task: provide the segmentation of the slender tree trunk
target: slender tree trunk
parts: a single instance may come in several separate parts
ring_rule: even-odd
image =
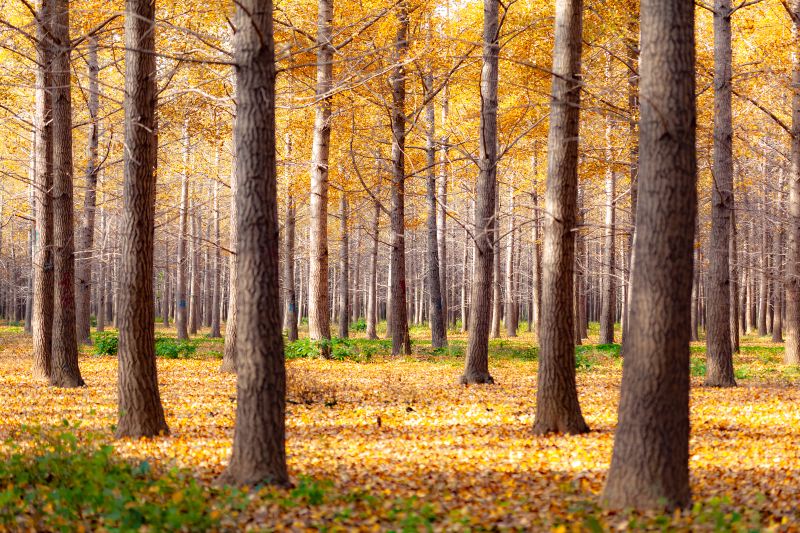
[[[333,0],[318,0],[317,50],[317,69],[316,92],[317,102],[312,145],[309,256],[310,263],[308,301],[309,317],[309,335],[312,340],[321,341],[331,338],[330,329],[330,317],[331,311],[328,282],[328,264],[329,258],[327,234],[328,220],[328,174],[331,128],[331,92],[333,81],[333,50],[332,37]],[[324,343],[321,347],[321,355],[327,358],[330,354],[328,345]]]
[[[694,34],[694,3],[690,0],[643,0],[641,4],[642,50],[641,86],[642,106],[640,129],[641,169],[631,294],[630,321],[621,389],[619,416],[610,471],[602,499],[610,508],[659,509],[683,508],[690,504],[689,471],[689,323],[693,266],[694,228],[697,206],[695,136],[695,77],[686,73],[695,73]]]
[[[397,7],[398,24],[393,53],[394,66],[390,78],[392,98],[391,108],[392,146],[391,231],[391,321],[392,355],[411,354],[411,345],[408,330],[408,313],[406,296],[407,284],[405,257],[406,253],[405,240],[405,149],[406,127],[405,106],[406,88],[405,90],[406,69],[403,63],[408,49],[408,8],[406,0],[401,0]]]
[[[714,88],[714,159],[712,197],[712,221],[709,239],[709,263],[706,342],[706,352],[707,372],[704,385],[716,387],[731,387],[736,385],[733,366],[730,323],[730,232],[733,207],[733,177],[731,89],[732,69],[731,30],[731,0],[715,0],[714,11],[714,57],[715,65]]]
[[[368,282],[366,332],[367,338],[373,340],[378,338],[376,330],[378,315],[378,289],[377,285],[378,275],[379,230],[380,214],[380,204],[375,201],[374,208],[374,215],[372,227],[372,247],[370,255],[370,262]]]
[[[213,292],[211,312],[211,330],[209,335],[212,339],[221,337],[221,307],[222,303],[221,284],[221,278],[222,262],[221,258],[220,209],[219,201],[220,191],[220,176],[217,174],[214,184],[214,196],[213,200],[214,204],[214,225],[213,232],[215,244],[213,254],[212,288]]]
[[[73,188],[71,77],[70,57],[72,45],[69,36],[69,0],[54,0],[53,23],[51,32],[54,50],[52,66],[53,124],[52,131],[53,145],[53,238],[54,294],[52,361],[50,380],[52,385],[60,387],[76,387],[85,385],[78,366],[78,345],[76,335],[75,308],[75,286]]]
[[[49,381],[51,373],[54,294],[53,261],[52,253],[53,233],[52,191],[53,181],[52,136],[52,83],[51,74],[52,44],[49,37],[52,13],[52,0],[42,0],[39,4],[39,24],[37,24],[37,53],[35,118],[37,131],[36,154],[36,185],[35,189],[36,203],[34,275],[32,322],[33,352],[33,363],[32,374],[35,379]]]
[[[578,400],[575,374],[573,283],[577,190],[577,177],[583,5],[582,0],[557,0],[556,7],[552,94],[548,143],[548,169],[545,205],[542,310],[536,416],[533,429],[536,434],[559,433],[583,433],[589,430],[583,418]]]
[[[198,217],[196,213],[191,213],[191,226],[192,232],[190,245],[191,275],[191,288],[190,292],[191,298],[189,314],[189,330],[190,334],[197,334],[199,326],[202,324],[202,307],[200,291],[201,284],[200,263],[200,245],[201,225]],[[192,210],[196,210],[196,203],[193,202]]]
[[[773,279],[774,287],[772,293],[774,313],[774,317],[772,327],[772,341],[776,343],[783,343],[782,305],[782,288],[779,282],[782,279],[781,256],[784,246],[783,231],[780,227],[776,229],[776,234],[773,239]]]
[[[118,387],[120,416],[116,432],[117,437],[149,437],[169,433],[158,389],[154,334],[155,310],[153,303],[154,215],[156,190],[157,138],[155,134],[157,97],[155,46],[155,2],[151,0],[127,0],[125,24],[125,138],[123,206],[123,218],[121,226],[120,287],[118,310],[119,340],[119,362]]]
[[[790,0],[789,4],[792,17],[792,35],[793,39],[792,52],[793,63],[792,68],[792,125],[791,148],[791,170],[789,178],[787,241],[785,290],[786,306],[786,332],[784,362],[787,364],[800,365],[800,0]]]
[[[298,338],[298,323],[297,300],[295,288],[295,249],[296,227],[296,209],[293,196],[288,193],[286,204],[284,252],[284,273],[285,303],[286,307],[284,323],[284,327],[287,331],[287,338],[289,342],[295,342]]]
[[[427,218],[427,278],[432,348],[437,349],[447,345],[446,331],[447,325],[446,302],[446,277],[443,273],[444,263],[440,263],[440,252],[444,252],[445,246],[438,241],[445,238],[444,221],[437,227],[436,150],[435,111],[433,98],[426,104],[426,153],[427,157],[426,186]],[[427,72],[424,79],[425,93],[430,95],[433,89],[433,73]],[[446,185],[439,189],[440,196],[446,196]],[[446,180],[446,176],[442,175],[439,180]],[[444,216],[443,212],[438,215]]]
[[[518,304],[517,299],[515,281],[516,272],[514,263],[517,255],[515,252],[516,242],[515,215],[514,211],[515,207],[514,185],[512,181],[509,190],[509,222],[507,238],[508,242],[506,246],[505,301],[505,323],[506,333],[508,337],[516,337],[518,326],[517,318],[518,314],[517,308]]]
[[[600,344],[614,344],[614,331],[617,301],[616,295],[615,270],[616,251],[615,246],[616,218],[616,174],[613,167],[614,157],[612,139],[613,128],[612,119],[610,113],[605,116],[606,124],[605,134],[606,148],[605,191],[606,195],[603,259],[602,296],[602,309],[600,319]],[[606,72],[606,80],[610,83],[612,71],[611,64],[612,60],[610,54],[607,59]]]
[[[440,143],[441,162],[440,167],[441,171],[439,177],[438,183],[437,230],[438,257],[440,268],[440,287],[445,324],[447,324],[450,313],[450,295],[448,295],[447,213],[448,187],[449,136],[446,129],[449,112],[449,97],[447,84],[442,91],[441,124],[443,133]],[[455,312],[452,316],[453,324],[455,323]],[[445,326],[445,335],[444,342],[447,343]]]
[[[769,258],[768,254],[769,242],[766,221],[762,219],[761,224],[760,269],[759,277],[758,318],[758,336],[764,336],[768,335],[767,318],[769,295],[769,282],[768,278],[769,266]],[[763,208],[764,213],[766,213],[766,191],[764,191]]]
[[[108,234],[107,230],[108,224],[106,211],[104,205],[101,205],[100,212],[101,238],[100,259],[100,268],[99,277],[97,285],[97,313],[96,318],[97,324],[96,328],[99,333],[105,331],[105,319],[106,299],[107,293],[106,289],[107,267],[107,246]],[[104,194],[102,204],[105,204],[106,198]]]
[[[229,260],[228,291],[229,292],[225,334],[224,339],[224,351],[220,371],[235,373],[239,367],[237,347],[237,325],[238,321],[237,302],[238,254],[237,201],[232,201],[230,209],[230,232],[229,237],[231,253]],[[237,197],[238,185],[238,177],[236,163],[235,161],[231,176],[231,191],[233,199]]]
[[[729,255],[730,259],[730,318],[731,340],[732,353],[740,353],[739,316],[739,293],[737,244],[736,213],[735,209],[731,210],[730,227]]]
[[[534,207],[533,242],[533,269],[532,278],[533,292],[532,296],[533,302],[533,310],[534,330],[538,339],[541,334],[541,310],[542,280],[541,231],[539,205],[539,199],[538,194],[535,189],[532,193],[532,199]]]
[[[80,230],[80,249],[82,257],[77,266],[76,279],[76,322],[78,343],[91,344],[90,329],[90,320],[91,310],[90,305],[92,266],[94,261],[93,252],[96,200],[96,192],[98,172],[99,106],[99,93],[98,78],[99,68],[97,56],[97,40],[95,36],[90,36],[88,42],[87,64],[89,72],[88,101],[88,109],[91,120],[88,143],[88,160],[86,174],[86,185],[82,226]]]
[[[188,262],[187,255],[188,221],[189,199],[189,192],[188,169],[190,144],[189,135],[189,118],[184,120],[184,133],[184,167],[181,177],[180,215],[178,241],[177,274],[177,302],[176,317],[177,339],[189,339],[188,322],[187,277]]]
[[[275,147],[275,71],[271,0],[240,0],[237,5],[236,15],[235,52],[237,83],[237,117],[234,135],[239,186],[235,197],[239,238],[237,248],[239,274],[236,287],[239,318],[238,357],[241,367],[237,381],[237,409],[231,460],[220,480],[226,483],[250,486],[265,484],[289,485],[285,448],[286,377],[280,308],[276,303],[280,297],[279,274],[279,229],[277,211],[277,177]]]
[[[340,223],[341,241],[340,258],[339,299],[339,338],[348,338],[349,334],[350,300],[349,295],[350,289],[349,268],[350,270],[348,223],[349,207],[345,193],[343,190],[340,202]]]

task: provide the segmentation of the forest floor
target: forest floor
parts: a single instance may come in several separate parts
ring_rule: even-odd
[[[628,529],[738,531],[800,529],[800,369],[782,365],[782,347],[760,338],[746,338],[736,362],[739,387],[725,390],[702,388],[704,346],[697,344],[692,348],[691,445],[691,480],[695,504],[691,510],[668,515],[603,512],[597,505],[611,457],[622,364],[617,345],[584,345],[577,350],[578,386],[583,413],[592,431],[588,435],[535,437],[530,432],[535,411],[537,354],[531,334],[491,341],[491,370],[496,386],[457,386],[462,366],[465,338],[451,334],[450,349],[432,352],[422,329],[414,330],[414,356],[389,358],[389,342],[360,339],[333,342],[334,361],[312,358],[313,346],[302,340],[288,347],[287,456],[295,489],[237,491],[210,485],[229,459],[235,410],[235,377],[218,372],[222,341],[199,336],[190,342],[192,349],[163,350],[158,362],[161,393],[172,435],[147,441],[112,441],[116,416],[116,358],[84,348],[80,363],[87,387],[73,390],[50,389],[29,377],[31,346],[18,327],[1,327],[0,338],[0,529],[71,530],[124,529],[150,523],[153,530],[184,529],[367,530],[453,530],[516,529],[547,531]]]

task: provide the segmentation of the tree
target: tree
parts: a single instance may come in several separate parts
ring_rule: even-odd
[[[35,112],[36,140],[35,181],[35,201],[36,205],[35,238],[33,266],[34,270],[32,322],[33,354],[33,378],[48,381],[51,373],[52,351],[53,281],[52,246],[53,224],[52,199],[52,102],[50,62],[52,57],[49,25],[51,24],[52,10],[52,0],[42,0],[39,4],[37,26],[37,54]]]
[[[392,58],[394,62],[389,81],[391,89],[391,126],[392,132],[391,147],[392,174],[390,223],[391,231],[391,321],[392,355],[411,354],[411,347],[408,326],[406,291],[407,284],[405,258],[406,253],[405,242],[405,161],[406,120],[405,111],[406,89],[405,85],[406,71],[403,61],[408,50],[408,29],[409,25],[407,0],[400,0],[397,6],[397,15],[398,23]]]
[[[536,434],[559,433],[583,433],[589,430],[582,416],[576,389],[574,339],[575,334],[573,296],[575,233],[577,210],[577,178],[582,27],[583,21],[583,0],[557,0],[556,9],[552,91],[548,145],[548,162],[544,217],[544,236],[540,354],[537,396],[537,409],[533,429]]]
[[[88,40],[87,64],[89,73],[88,100],[88,108],[91,120],[88,143],[88,162],[86,171],[84,205],[82,225],[80,229],[80,249],[83,255],[76,272],[76,318],[77,336],[80,343],[91,344],[90,329],[90,318],[91,312],[90,303],[94,237],[96,204],[96,189],[99,170],[98,165],[99,114],[99,92],[98,77],[99,69],[97,53],[98,45],[96,36],[92,35]]]
[[[442,284],[443,278],[440,272],[440,257],[439,253],[442,249],[438,242],[437,214],[438,210],[437,202],[436,171],[437,167],[436,150],[435,112],[433,94],[433,75],[429,70],[423,77],[425,94],[428,99],[425,110],[426,126],[426,192],[427,214],[426,222],[427,236],[426,242],[427,264],[427,278],[432,348],[437,349],[447,345],[445,301],[443,294],[444,288]],[[442,238],[444,238],[444,230],[442,230]]]
[[[330,303],[328,281],[328,272],[329,258],[327,233],[328,219],[329,160],[331,129],[331,93],[333,86],[333,59],[334,49],[332,41],[333,0],[319,0],[318,5],[317,46],[317,56],[316,105],[312,147],[310,213],[309,256],[310,267],[309,274],[308,308],[309,312],[309,335],[312,340],[323,341],[330,339]],[[321,354],[326,357],[330,355],[328,344],[322,344]]]
[[[342,190],[340,201],[340,224],[341,236],[339,292],[340,290],[339,307],[339,338],[347,338],[349,331],[349,313],[350,309],[349,294],[349,244],[348,227],[349,205],[347,200],[345,191]]]
[[[187,252],[189,197],[189,185],[188,172],[190,145],[189,136],[189,119],[185,118],[183,128],[183,139],[184,143],[183,160],[184,165],[181,175],[181,186],[179,216],[178,249],[177,262],[177,300],[176,319],[177,337],[180,341],[189,338],[188,322],[187,271],[188,267]]]
[[[238,365],[236,422],[231,460],[219,481],[236,485],[289,484],[285,450],[286,378],[280,307],[274,304],[279,300],[279,229],[277,211],[277,178],[275,141],[275,78],[272,0],[241,0],[237,5],[235,20],[236,32],[234,38],[237,84],[237,118],[234,132],[238,188],[236,192],[238,240],[237,244],[238,272],[236,287],[238,314],[237,354]]]
[[[616,254],[615,243],[616,221],[616,173],[613,167],[614,156],[612,135],[613,131],[612,117],[610,111],[605,116],[606,163],[605,188],[606,197],[604,238],[603,249],[602,307],[600,319],[600,344],[612,344],[614,340],[614,331],[617,301],[616,294],[615,278],[616,274],[615,269]],[[612,58],[610,53],[607,58],[606,69],[606,79],[610,85],[612,77]]]
[[[689,471],[689,329],[693,266],[694,227],[697,205],[695,135],[696,119],[695,102],[694,3],[690,0],[643,0],[641,4],[642,52],[641,70],[640,175],[636,237],[632,278],[629,337],[627,341],[617,428],[611,465],[602,500],[611,508],[680,508],[690,504]]]
[[[792,19],[794,44],[793,43],[792,100],[791,170],[789,178],[789,197],[788,201],[789,223],[787,228],[786,287],[786,320],[785,327],[786,333],[784,362],[788,364],[800,365],[800,0],[789,0],[789,13]]]
[[[52,357],[50,380],[52,385],[60,387],[76,387],[85,385],[78,366],[78,348],[76,334],[75,309],[73,185],[71,77],[70,57],[72,46],[69,35],[69,0],[53,0],[53,15],[51,33],[53,42],[52,77],[52,101],[53,115],[52,138],[53,162],[53,186],[52,190],[54,291]]]
[[[498,244],[496,239],[497,163],[497,133],[499,30],[499,0],[484,0],[483,45],[483,64],[480,87],[481,97],[479,148],[479,173],[476,184],[475,222],[474,231],[475,270],[472,283],[472,296],[470,308],[467,355],[464,372],[460,379],[461,384],[491,384],[495,382],[488,369],[488,346],[492,304],[494,249]]]
[[[714,162],[713,173],[711,230],[709,240],[709,271],[707,289],[707,324],[706,347],[707,373],[704,385],[719,387],[736,386],[733,367],[730,322],[730,233],[733,204],[733,176],[731,88],[732,72],[731,21],[732,8],[730,0],[715,0],[714,9]]]
[[[157,145],[156,131],[157,75],[155,56],[155,0],[127,0],[125,27],[125,118],[125,140],[127,148],[124,160],[123,218],[121,226],[120,288],[118,308],[119,346],[119,369],[118,386],[120,418],[116,430],[116,437],[149,437],[169,433],[159,393],[155,352],[155,309],[153,303],[154,212],[156,189],[156,167]]]

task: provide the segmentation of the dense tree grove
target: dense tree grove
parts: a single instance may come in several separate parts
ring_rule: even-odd
[[[201,0],[5,0],[0,22],[0,316],[30,334],[30,373],[46,387],[86,387],[81,351],[98,331],[118,330],[118,438],[169,436],[154,347],[159,336],[223,338],[220,371],[237,374],[236,419],[229,464],[219,484],[291,486],[286,450],[287,374],[285,346],[307,341],[315,358],[334,359],[336,343],[355,335],[388,339],[394,359],[415,355],[419,338],[436,354],[446,353],[455,337],[466,335],[461,374],[453,369],[452,387],[498,387],[490,340],[534,333],[537,361],[535,413],[528,429],[536,437],[590,433],[576,376],[576,346],[588,341],[591,323],[601,346],[621,343],[623,357],[618,422],[606,486],[599,501],[610,509],[678,509],[690,506],[690,343],[705,341],[704,387],[738,387],[734,358],[750,333],[785,345],[785,364],[800,364],[800,0],[608,0],[502,1]]]

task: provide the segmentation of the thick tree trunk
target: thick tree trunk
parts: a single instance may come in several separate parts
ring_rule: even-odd
[[[577,191],[577,179],[583,4],[582,0],[557,0],[556,7],[552,92],[548,145],[548,163],[544,218],[543,288],[536,417],[533,429],[536,434],[559,433],[583,433],[589,430],[582,416],[577,394],[575,372],[573,286]]]
[[[80,251],[83,255],[77,265],[76,280],[76,316],[77,338],[79,343],[91,344],[90,329],[90,320],[91,310],[90,306],[92,267],[94,262],[93,251],[96,202],[96,192],[98,173],[99,107],[99,93],[98,78],[99,68],[97,54],[97,40],[95,36],[90,36],[88,42],[87,64],[89,72],[88,95],[88,109],[91,120],[88,143],[88,160],[86,173],[83,218],[82,225],[80,229]]]
[[[427,261],[427,280],[432,348],[441,348],[447,345],[446,332],[447,316],[445,303],[446,279],[442,272],[444,265],[440,263],[440,252],[444,252],[444,246],[438,241],[445,238],[444,226],[437,226],[436,151],[435,111],[433,98],[426,104],[426,156],[427,168],[426,173],[427,235],[426,243]],[[430,95],[433,89],[433,75],[429,71],[424,78],[425,94]],[[440,197],[446,194],[446,185],[443,191],[440,187]],[[446,176],[442,175],[439,180],[445,180]],[[442,212],[438,216],[445,216]]]
[[[642,104],[640,131],[641,166],[637,228],[632,279],[629,336],[627,340],[617,427],[611,466],[602,499],[608,507],[643,509],[683,508],[690,503],[689,472],[689,324],[693,267],[694,225],[697,210],[695,136],[696,119],[695,106],[694,3],[690,0],[643,0],[641,4],[642,50],[641,88]]]
[[[405,257],[406,252],[405,241],[405,144],[406,134],[405,95],[406,68],[403,63],[408,49],[408,8],[406,0],[401,0],[397,7],[398,23],[393,52],[394,65],[390,78],[392,101],[391,107],[392,147],[391,229],[391,321],[392,355],[411,354],[411,345],[408,329],[407,284]]]
[[[312,340],[321,341],[331,338],[330,329],[330,316],[331,312],[328,282],[328,266],[329,258],[327,232],[328,224],[328,174],[331,128],[331,92],[333,80],[333,50],[332,37],[333,0],[318,0],[317,50],[317,67],[316,94],[317,102],[312,144],[309,259],[310,263],[308,300],[309,318],[309,335]],[[331,354],[327,343],[321,346],[321,355],[326,358]]]
[[[341,235],[339,293],[339,338],[348,338],[349,334],[350,300],[349,296],[350,290],[350,286],[349,271],[350,267],[348,225],[349,207],[344,190],[340,200],[340,229]]]
[[[72,46],[69,36],[69,0],[54,0],[53,23],[51,33],[53,38],[52,87],[53,123],[52,131],[53,165],[53,239],[54,295],[52,359],[50,380],[52,385],[60,387],[76,387],[85,385],[78,366],[78,347],[76,335],[75,308],[75,280],[73,190],[71,77],[70,55]]]
[[[157,138],[155,134],[157,97],[155,47],[155,3],[151,0],[127,0],[125,24],[125,96],[125,138],[123,206],[123,218],[121,226],[120,289],[118,309],[119,341],[119,362],[118,387],[120,416],[116,432],[117,437],[148,437],[169,433],[158,389],[154,334],[155,312],[153,300],[154,211],[156,191]]]
[[[730,321],[730,232],[733,207],[733,177],[731,89],[732,69],[731,30],[731,0],[715,0],[714,11],[714,59],[715,65],[714,88],[714,155],[711,228],[709,239],[709,264],[706,341],[706,354],[707,372],[704,385],[716,387],[731,387],[736,385],[733,366]]]
[[[237,405],[232,457],[220,480],[225,483],[249,486],[265,484],[289,485],[285,448],[286,379],[280,308],[276,303],[280,298],[279,275],[279,228],[277,212],[277,179],[275,147],[275,71],[271,0],[240,0],[236,11],[235,58],[237,65],[237,118],[234,132],[238,188],[235,198],[239,233],[237,248],[239,273],[236,286],[239,323],[237,346],[240,369],[237,382]]]
[[[181,174],[180,218],[179,223],[177,268],[176,317],[177,338],[181,340],[189,339],[188,325],[187,276],[188,264],[187,251],[189,196],[189,190],[188,169],[190,144],[189,135],[189,121],[187,117],[184,121],[184,152],[183,156],[184,168]]]
[[[495,383],[488,369],[488,345],[492,303],[494,251],[498,244],[496,240],[497,166],[497,110],[498,106],[499,0],[484,0],[483,41],[483,65],[481,74],[480,93],[479,174],[476,185],[475,221],[474,230],[475,270],[471,281],[472,293],[469,321],[467,354],[464,374],[459,378],[462,384],[484,383],[489,384]],[[464,284],[468,282],[465,275]]]
[[[35,379],[46,381],[50,380],[52,359],[52,328],[54,296],[53,260],[52,256],[53,230],[52,194],[53,178],[52,139],[52,84],[50,63],[52,58],[52,44],[49,38],[52,13],[52,0],[41,0],[39,7],[39,18],[40,22],[37,26],[37,56],[35,118],[37,132],[35,194],[36,198],[35,241],[33,301],[32,318],[33,360],[32,374]]]

